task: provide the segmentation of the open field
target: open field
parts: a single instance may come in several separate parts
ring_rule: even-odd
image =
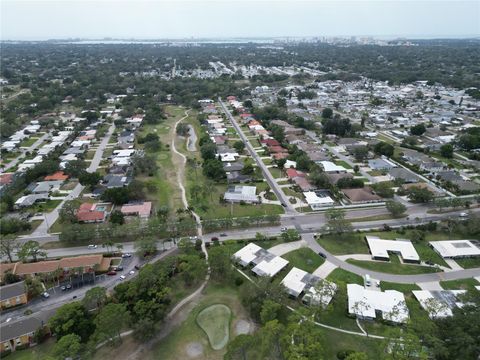
[[[445,290],[465,290],[476,291],[478,292],[475,287],[475,286],[479,286],[480,284],[479,282],[472,278],[468,278],[466,279],[455,280],[449,281],[441,281],[440,284]]]
[[[360,260],[348,259],[347,262],[365,269],[381,272],[395,274],[402,274],[407,275],[429,273],[438,272],[438,268],[430,267],[404,264],[396,263],[392,261],[388,262],[370,261],[364,261]],[[391,260],[395,257],[391,258]]]
[[[289,265],[291,265],[307,272],[312,273],[321,265],[325,262],[324,258],[315,253],[314,251],[309,248],[301,248],[290,252],[281,256],[285,259],[289,261]]]
[[[462,267],[466,269],[480,267],[480,257],[474,257],[476,258],[472,258],[456,259],[455,261]]]

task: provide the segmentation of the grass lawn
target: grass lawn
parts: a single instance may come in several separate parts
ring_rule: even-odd
[[[62,201],[63,200],[47,200],[46,202],[42,203],[38,203],[29,208],[30,211],[35,213],[38,212],[50,212],[56,208]]]
[[[407,275],[429,273],[438,272],[439,270],[435,268],[431,267],[413,265],[409,265],[398,263],[391,262],[365,261],[360,260],[348,259],[347,262],[365,269],[381,272],[395,274],[400,274]]]
[[[381,281],[380,283],[380,287],[382,291],[389,290],[396,290],[405,293],[410,292],[414,290],[421,290],[421,288],[415,284],[403,284]]]
[[[476,257],[474,258],[469,258],[459,259],[455,259],[456,262],[462,267],[467,269],[469,268],[473,268],[480,267],[480,257]]]
[[[367,173],[372,176],[380,176],[385,175],[385,172],[384,172],[380,170],[370,170],[372,171],[368,171]]]
[[[363,278],[360,276],[356,274],[347,271],[340,268],[337,268],[331,272],[327,279],[336,283],[340,282],[349,283],[353,283],[361,285],[365,284],[364,283]]]
[[[296,191],[291,188],[284,187],[286,188],[282,188],[283,192],[288,196],[292,196],[296,197],[300,199],[303,199],[303,195],[300,193]]]
[[[231,311],[229,307],[223,304],[214,304],[207,307],[198,313],[196,320],[197,324],[204,330],[208,337],[211,347],[215,350],[219,350],[225,347],[229,339],[229,331],[231,315]]]
[[[274,178],[281,178],[285,177],[281,169],[274,167],[268,169]]]
[[[456,280],[448,281],[441,281],[440,284],[445,290],[464,290],[477,291],[475,287],[480,285],[480,283],[473,278],[469,278],[465,279]]]
[[[352,169],[352,166],[350,165],[346,162],[342,160],[335,160],[335,164],[339,166],[343,166],[346,169]]]
[[[324,235],[317,238],[317,242],[322,246],[329,252],[335,255],[350,254],[368,254],[369,250],[363,234],[351,233],[339,235],[332,234]]]
[[[33,145],[39,138],[37,137],[31,137],[29,138],[24,140],[20,143],[20,147],[29,147]]]
[[[324,259],[309,248],[301,248],[296,250],[295,250],[284,255],[282,257],[290,262],[290,265],[294,266],[307,272],[312,273],[321,265],[326,261]]]

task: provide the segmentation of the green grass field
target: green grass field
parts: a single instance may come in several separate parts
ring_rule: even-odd
[[[414,265],[409,265],[398,263],[391,262],[365,261],[360,260],[348,259],[347,262],[353,265],[369,270],[387,273],[408,275],[429,273],[438,272],[439,270],[433,267],[420,266]]]
[[[209,306],[198,313],[196,320],[197,324],[204,330],[208,337],[211,347],[215,350],[219,350],[225,347],[229,339],[229,328],[231,316],[231,311],[229,307],[223,304],[215,304]]]
[[[289,264],[310,273],[312,273],[321,265],[326,261],[324,259],[309,248],[301,248],[296,250],[295,250],[284,255],[282,255],[283,258],[289,261]]]
[[[339,235],[333,234],[324,235],[318,238],[317,237],[317,242],[329,252],[335,255],[350,254],[368,254],[369,250],[363,234],[351,233]]]
[[[467,269],[469,268],[473,268],[480,267],[480,257],[475,257],[477,258],[472,258],[456,259],[455,261],[462,267]]]
[[[380,287],[382,291],[389,290],[396,290],[405,293],[410,292],[414,290],[420,290],[422,289],[418,286],[414,284],[403,284],[381,281],[380,286]]]
[[[476,291],[478,292],[475,287],[475,286],[479,286],[480,284],[479,282],[472,278],[468,278],[466,279],[455,280],[449,281],[441,281],[440,284],[445,290],[465,290]]]

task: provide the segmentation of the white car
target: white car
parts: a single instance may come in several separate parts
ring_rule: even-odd
[[[127,279],[126,278],[126,276],[124,275],[122,275],[118,278],[121,280]]]
[[[464,218],[468,217],[468,213],[464,212],[463,212],[459,214],[459,217]]]
[[[91,244],[89,246],[88,244],[88,249],[96,249],[97,247],[97,245]]]
[[[287,228],[286,227],[282,227],[281,230],[281,232],[286,232],[287,230]]]
[[[51,295],[47,292],[45,292],[41,295],[45,298],[49,298],[50,296]]]
[[[136,271],[132,270],[128,273],[131,275],[135,274],[135,272]]]

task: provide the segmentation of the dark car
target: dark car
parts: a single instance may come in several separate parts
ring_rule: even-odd
[[[65,291],[66,290],[66,286],[61,286],[61,291]]]
[[[211,241],[218,241],[219,240],[218,237],[213,237],[212,236]]]
[[[320,252],[317,254],[324,258],[327,258],[326,254],[322,253],[324,252]]]
[[[115,271],[123,271],[123,266],[117,266],[112,269]]]
[[[223,237],[227,236],[227,234],[225,233],[220,233],[220,236]]]
[[[281,204],[283,207],[287,207],[285,203],[281,203]]]
[[[73,299],[76,299],[78,297],[75,295],[74,294]]]
[[[135,265],[134,268],[138,270],[141,268],[141,265]]]
[[[111,271],[107,272],[107,275],[112,276],[116,275],[116,271]]]

